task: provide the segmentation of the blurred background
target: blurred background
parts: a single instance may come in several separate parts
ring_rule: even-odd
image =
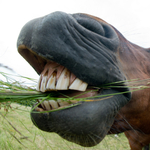
[[[150,47],[150,17],[149,19],[150,11],[149,7],[150,5],[150,1],[148,0],[117,0],[75,0],[33,0],[0,0],[0,59],[0,63],[13,69],[17,73],[21,75],[34,78],[38,78],[38,75],[36,73],[24,59],[18,54],[16,44],[19,33],[24,24],[30,20],[39,17],[43,16],[55,11],[63,11],[67,13],[85,13],[97,16],[97,17],[101,18],[115,27],[130,41],[143,47]]]

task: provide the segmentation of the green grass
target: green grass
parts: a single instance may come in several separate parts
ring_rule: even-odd
[[[71,150],[69,149],[78,150],[125,150],[130,149],[129,146],[128,142],[124,134],[119,134],[117,138],[113,135],[106,136],[104,140],[101,143],[94,147],[86,148],[82,147],[78,145],[67,141],[58,136],[57,134],[44,132],[35,127],[31,121],[30,117],[30,113],[31,108],[12,103],[11,105],[12,109],[11,108],[7,111],[9,112],[4,111],[4,107],[3,106],[0,110],[0,149],[3,150],[27,150],[27,149],[31,150],[35,150],[39,149],[44,150]]]
[[[130,88],[130,91],[126,91],[122,92],[108,94],[104,95],[100,95],[91,97],[79,98],[76,97],[80,95],[77,95],[73,97],[70,97],[61,93],[58,91],[53,91],[42,93],[44,92],[39,92],[35,89],[35,85],[37,85],[37,81],[35,79],[31,79],[31,78],[18,75],[13,75],[2,72],[0,72],[0,76],[4,78],[6,80],[0,80],[0,103],[5,102],[9,102],[21,104],[27,106],[33,106],[33,104],[40,100],[42,100],[40,103],[45,100],[58,100],[67,101],[71,104],[72,102],[71,103],[72,100],[79,101],[94,101],[91,99],[96,98],[100,98],[96,100],[103,100],[113,96],[116,95],[127,93],[131,91],[131,92],[141,90],[146,88],[150,88],[149,83],[150,78],[148,79],[138,80],[140,79],[134,79],[126,81],[121,81],[110,83],[97,87],[93,87],[93,91],[99,91],[100,88],[106,89],[109,88]],[[80,103],[76,104],[67,106],[63,108],[58,109],[54,109],[47,112],[57,111],[61,109],[64,109],[76,106],[76,105],[80,105]],[[29,81],[28,86],[25,83],[24,79]],[[126,83],[127,84],[126,86],[118,85],[122,83]],[[85,91],[87,92],[83,92],[81,95],[84,94],[90,91]],[[64,98],[61,97],[61,98],[58,96],[64,96]],[[16,78],[20,79],[18,80],[14,79]],[[44,113],[48,111],[46,111],[41,112]],[[35,107],[36,107],[39,105],[37,104]]]

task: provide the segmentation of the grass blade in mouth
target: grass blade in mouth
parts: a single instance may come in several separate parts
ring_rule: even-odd
[[[69,100],[83,101],[90,102],[89,98],[99,98],[99,100],[102,100],[108,97],[118,94],[123,94],[129,92],[122,92],[105,95],[102,95],[85,98],[75,98],[80,95],[78,95],[71,97],[66,96],[65,98],[59,98],[58,95],[62,94],[56,91],[54,93],[53,91],[48,93],[43,93],[36,91],[35,87],[34,85],[38,82],[34,79],[18,75],[13,75],[2,72],[0,72],[0,76],[1,74],[4,78],[5,76],[6,81],[4,81],[0,80],[0,103],[5,102],[17,103],[28,106],[31,106],[39,100],[39,99],[43,101],[46,100],[52,100],[50,99],[56,100],[71,101]],[[98,87],[94,87],[95,89],[93,90],[97,90],[100,88],[128,88],[132,89],[131,92],[144,89],[150,87],[149,84],[150,79],[142,79],[144,80],[136,79],[131,79],[133,80],[124,81],[120,81],[107,84]],[[24,82],[20,82],[14,79],[12,76],[22,78],[20,79],[25,79],[31,82],[32,83],[30,87],[25,84]],[[79,105],[80,103],[76,104],[73,104],[69,106],[63,107],[65,108],[56,109],[49,111],[45,111],[43,112],[48,112],[60,110],[65,109]],[[124,86],[118,85],[122,83],[126,83],[126,85]],[[146,82],[146,84],[142,85],[138,84],[141,83],[143,82]],[[82,93],[84,94],[88,91],[84,92]],[[136,86],[137,83],[138,85]]]

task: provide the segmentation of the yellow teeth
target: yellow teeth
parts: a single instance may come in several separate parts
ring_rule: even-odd
[[[74,104],[78,102],[79,101],[73,101],[75,100],[67,102],[65,101],[60,100],[56,101],[54,100],[50,100],[48,101],[43,101],[41,104],[42,108],[37,107],[35,110],[39,111],[43,111],[46,110],[47,111],[60,108],[71,105],[72,104]]]
[[[57,102],[53,100],[50,100],[49,103],[50,106],[51,104],[52,109],[57,109],[59,106]]]

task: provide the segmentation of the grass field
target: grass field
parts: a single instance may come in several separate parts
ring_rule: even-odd
[[[105,138],[101,143],[94,147],[90,148],[85,148],[62,139],[61,137],[54,133],[47,133],[40,130],[35,127],[32,123],[30,119],[30,113],[29,113],[31,108],[29,107],[22,106],[17,104],[11,104],[12,109],[9,109],[8,113],[5,112],[3,106],[0,110],[0,150],[38,150],[36,149],[45,150],[130,150],[129,145],[127,140],[124,134],[119,134],[118,137],[114,135],[110,135],[105,137]]]

